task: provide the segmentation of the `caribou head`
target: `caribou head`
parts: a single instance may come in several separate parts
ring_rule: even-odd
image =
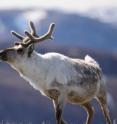
[[[11,31],[11,34],[15,36],[19,39],[19,42],[16,42],[12,47],[8,48],[5,49],[0,51],[0,60],[9,62],[13,62],[13,61],[17,60],[17,61],[23,57],[29,57],[27,58],[31,57],[31,55],[33,52],[34,48],[34,44],[37,43],[41,42],[48,39],[53,39],[52,35],[55,25],[54,23],[50,24],[48,31],[48,32],[41,36],[39,36],[37,35],[35,27],[33,22],[31,21],[30,20],[29,25],[31,32],[25,31],[25,35],[27,36],[24,36],[26,37],[22,36],[14,31]]]

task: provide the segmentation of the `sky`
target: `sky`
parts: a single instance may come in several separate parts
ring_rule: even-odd
[[[117,7],[117,0],[0,0],[0,9],[22,9],[32,7],[42,8],[53,9],[57,9],[66,11],[71,12],[79,12],[79,11],[83,12],[93,8],[94,8],[98,7],[96,8],[102,7],[106,8],[111,7]]]

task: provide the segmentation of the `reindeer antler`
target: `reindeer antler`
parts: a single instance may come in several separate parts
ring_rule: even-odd
[[[18,39],[23,40],[25,38],[23,36],[14,31],[11,31],[11,34],[17,37]]]
[[[32,35],[37,36],[35,27],[33,22],[31,21],[30,20],[29,25],[31,32]]]
[[[53,39],[52,35],[55,25],[54,23],[50,24],[49,29],[47,33],[39,37],[36,33],[36,30],[33,22],[31,21],[30,20],[29,24],[31,32],[30,34],[28,31],[25,31],[25,33],[27,36],[28,37],[23,37],[23,36],[14,31],[11,32],[11,33],[21,40],[22,40],[22,43],[21,44],[26,47],[30,45],[31,44],[32,44],[36,43],[41,42],[48,39]]]
[[[30,41],[24,45],[28,46],[29,44],[41,42],[48,39],[53,39],[52,35],[55,25],[53,22],[51,25],[50,23],[49,29],[47,33],[39,37],[40,36],[35,36],[30,33],[27,31],[25,31],[25,34],[29,37]]]

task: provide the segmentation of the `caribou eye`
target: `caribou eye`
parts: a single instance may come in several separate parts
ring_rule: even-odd
[[[20,43],[16,42],[15,45],[20,45]]]
[[[19,54],[23,54],[24,52],[25,51],[21,48],[17,50],[18,55]]]

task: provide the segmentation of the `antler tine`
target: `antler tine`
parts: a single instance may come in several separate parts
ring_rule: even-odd
[[[36,31],[36,29],[33,22],[31,21],[30,20],[29,25],[31,30],[31,34],[35,36],[37,36]]]
[[[14,31],[11,31],[11,34],[15,36],[21,40],[25,39],[24,38],[23,36]]]
[[[25,34],[29,37],[31,41],[26,44],[27,45],[31,44],[32,43],[36,43],[41,42],[47,39],[53,39],[52,35],[55,25],[53,22],[52,24],[50,24],[48,32],[40,37],[36,37],[32,35],[32,34],[27,31],[25,31]]]

